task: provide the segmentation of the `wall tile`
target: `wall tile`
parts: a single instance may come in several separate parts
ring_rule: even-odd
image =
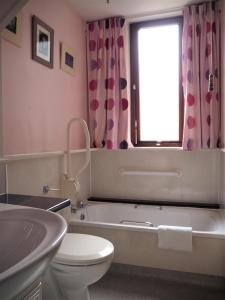
[[[190,152],[179,150],[157,150],[148,149],[144,150],[136,149],[126,151],[122,150],[114,151],[107,151],[103,150],[92,153],[92,176],[93,196],[98,197],[124,198],[148,200],[171,200],[175,201],[216,203],[218,201],[219,177],[219,151],[196,151]],[[183,174],[180,178],[164,176],[119,176],[119,168],[124,168],[138,170],[157,170],[166,171],[180,169]]]
[[[0,194],[2,194],[6,193],[6,179],[5,166],[4,164],[0,164]]]
[[[136,149],[126,151],[122,150],[108,151],[102,150],[91,152],[91,181],[90,178],[90,168],[86,169],[80,178],[81,190],[79,196],[79,200],[85,200],[91,195],[97,197],[121,198],[149,200],[169,200],[173,201],[210,203],[225,202],[225,193],[224,174],[221,170],[225,169],[225,154],[218,151],[198,151],[190,152],[175,150],[137,150]],[[43,185],[48,185],[57,189],[61,184],[61,177],[63,173],[63,162],[62,157],[51,157],[47,158],[30,159],[11,162],[8,165],[8,185],[10,193],[14,193],[38,195],[43,195],[42,190]],[[163,176],[120,176],[118,172],[120,168],[143,170],[160,170],[164,171],[168,170],[181,169],[183,175],[179,178]],[[72,155],[72,167],[74,176],[84,161],[84,153],[80,153]],[[60,192],[49,192],[47,196],[61,196]],[[73,199],[74,189],[67,194]]]
[[[69,194],[63,193],[60,191],[51,191],[47,194],[43,194],[42,188],[45,184],[53,188],[61,188],[61,181],[63,174],[63,161],[62,157],[56,157],[40,158],[15,161],[8,163],[8,185],[9,193],[20,194],[43,196],[52,196],[58,197],[63,196],[71,198]],[[79,195],[79,200],[84,200],[88,198],[90,191],[90,171],[88,167],[81,175],[79,179],[81,188]],[[79,169],[82,165],[84,161],[84,153],[80,153],[72,155],[72,169],[74,176]]]

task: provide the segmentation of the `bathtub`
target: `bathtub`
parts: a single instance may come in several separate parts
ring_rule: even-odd
[[[115,247],[115,254],[114,261],[118,263],[172,270],[195,273],[221,276],[225,276],[225,217],[224,210],[220,209],[195,208],[183,207],[175,207],[152,205],[92,202],[91,200],[85,208],[77,210],[71,217],[70,226],[70,231],[74,232],[91,234],[101,236],[111,241]],[[193,248],[192,252],[188,252],[172,250],[167,250],[158,248],[158,225],[185,226],[192,227],[192,234]]]

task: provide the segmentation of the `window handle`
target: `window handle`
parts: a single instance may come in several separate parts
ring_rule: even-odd
[[[138,123],[136,119],[135,121],[135,142],[136,146],[138,142]]]

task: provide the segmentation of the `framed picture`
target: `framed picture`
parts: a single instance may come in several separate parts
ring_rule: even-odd
[[[72,75],[75,75],[75,57],[73,49],[72,49],[64,44],[63,42],[61,45],[61,69],[66,72]]]
[[[5,28],[2,32],[2,37],[8,41],[19,47],[23,46],[22,45],[22,41],[23,25],[23,16],[22,12],[21,12],[17,14]]]
[[[45,23],[35,16],[33,16],[32,19],[32,59],[50,68],[53,68],[54,42],[54,30],[49,26]]]

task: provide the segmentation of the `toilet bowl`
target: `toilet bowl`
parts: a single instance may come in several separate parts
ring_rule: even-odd
[[[58,251],[46,273],[43,280],[43,299],[66,300],[89,300],[88,286],[99,280],[108,270],[111,264],[114,252],[114,247],[112,243],[107,240],[100,237],[83,234],[67,233]]]

